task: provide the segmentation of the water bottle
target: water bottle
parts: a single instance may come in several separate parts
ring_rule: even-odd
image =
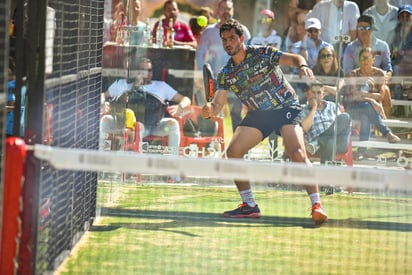
[[[370,89],[368,81],[365,81],[364,85],[362,87],[361,85],[360,91],[366,93],[370,91]]]
[[[166,41],[166,47],[171,48],[173,47],[174,43],[175,29],[174,31],[173,24],[174,26],[173,18],[170,18],[169,22],[169,26],[167,30]]]
[[[159,48],[163,47],[164,35],[164,31],[162,21],[162,19],[161,19],[158,21],[158,25],[156,33],[156,44],[158,48]]]
[[[146,47],[150,47],[152,44],[152,36],[151,31],[150,22],[149,18],[147,18],[146,23],[144,30],[143,39],[143,46]]]

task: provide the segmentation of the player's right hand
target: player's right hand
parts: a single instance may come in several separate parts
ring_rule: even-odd
[[[212,109],[211,104],[207,104],[203,106],[202,110],[202,114],[204,118],[210,118],[211,116]]]

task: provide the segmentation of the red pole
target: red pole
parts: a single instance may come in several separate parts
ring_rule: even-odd
[[[3,205],[2,230],[1,240],[0,261],[0,274],[8,275],[16,274],[17,267],[16,266],[19,240],[21,233],[19,216],[21,207],[20,202],[23,179],[23,170],[26,154],[26,145],[21,138],[14,137],[6,138],[4,174]]]

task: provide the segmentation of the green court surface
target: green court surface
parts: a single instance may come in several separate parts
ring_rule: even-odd
[[[101,215],[73,250],[56,274],[250,274],[412,274],[412,194],[387,194],[380,192],[373,193],[365,190],[350,195],[344,192],[322,197],[324,206],[330,218],[328,223],[320,227],[315,226],[310,217],[310,202],[306,194],[298,188],[255,188],[255,197],[262,213],[261,219],[227,219],[222,217],[222,212],[236,207],[240,199],[235,187],[230,184],[223,187],[190,184],[185,179],[185,184],[140,184],[100,183],[98,196]]]

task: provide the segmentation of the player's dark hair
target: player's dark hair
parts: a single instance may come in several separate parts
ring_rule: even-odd
[[[220,28],[220,36],[222,36],[222,33],[225,31],[229,31],[234,28],[236,33],[239,37],[243,35],[243,30],[242,26],[239,21],[238,21],[234,19],[229,19],[229,20],[222,24]]]

